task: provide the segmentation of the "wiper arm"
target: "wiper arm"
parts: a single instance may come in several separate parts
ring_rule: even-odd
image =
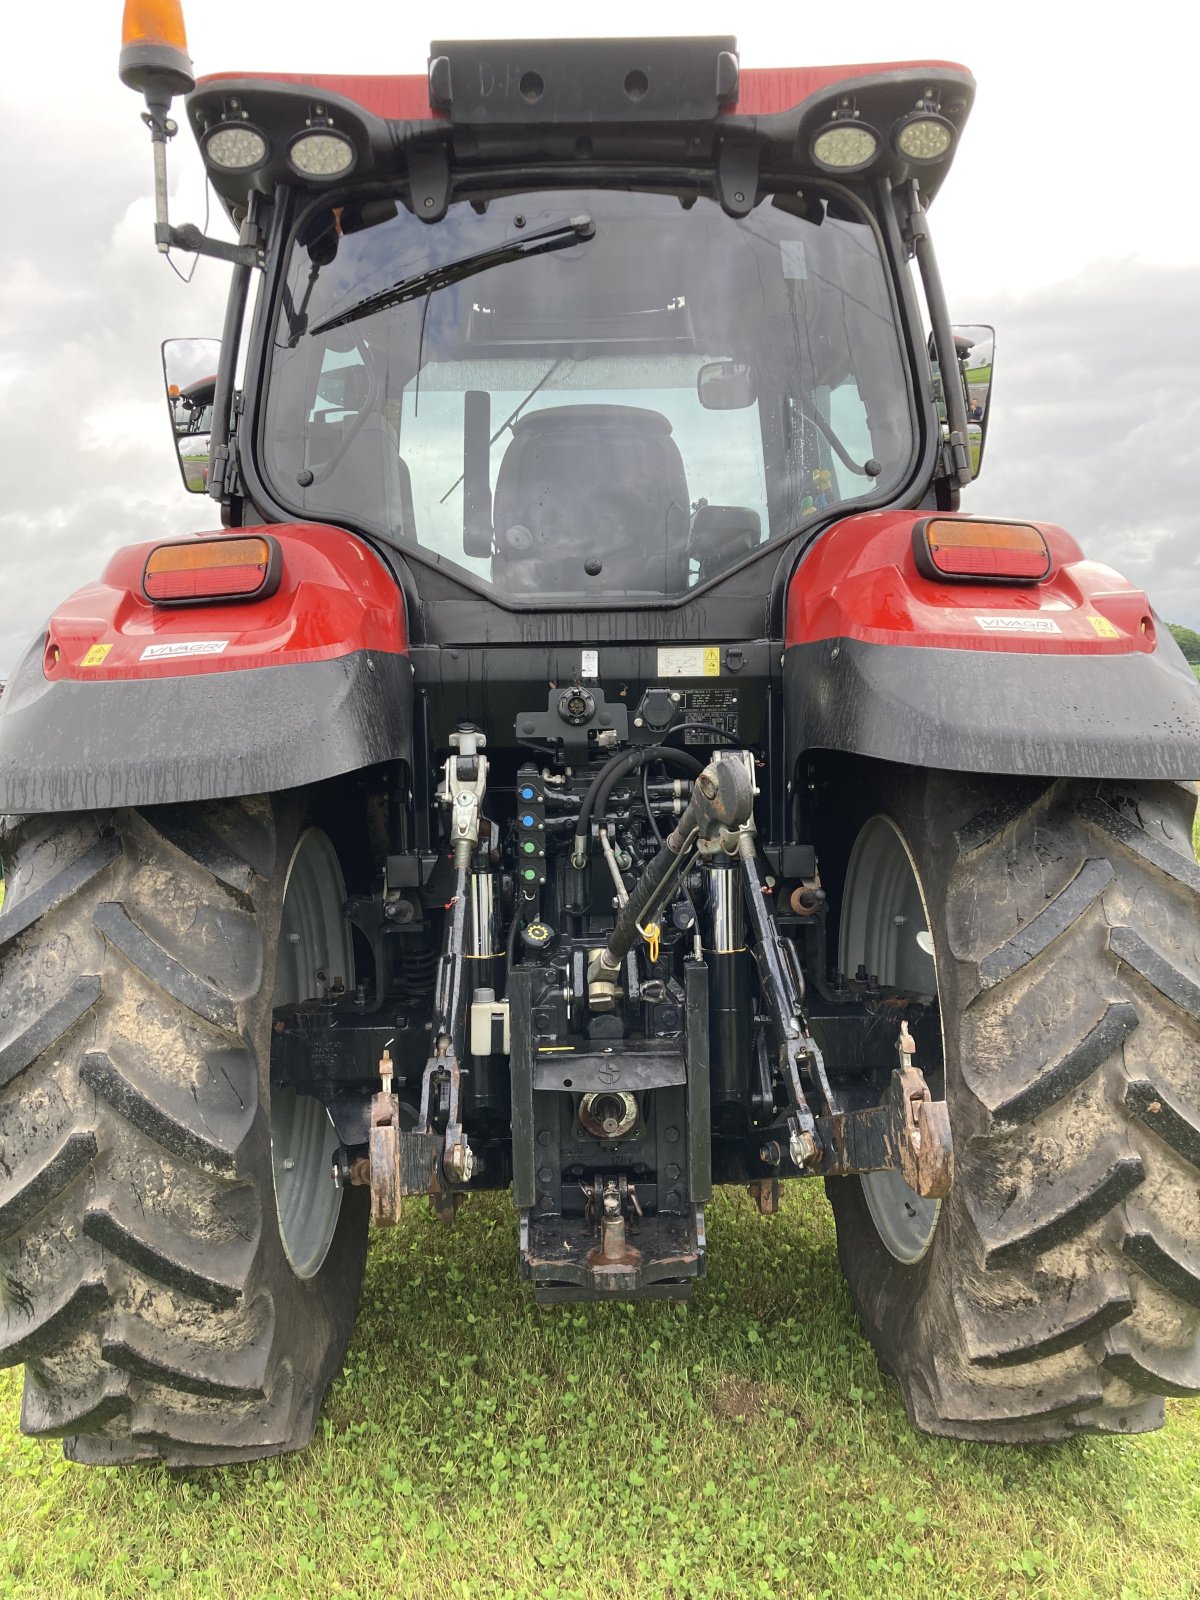
[[[595,236],[595,224],[590,216],[580,215],[559,224],[519,237],[407,278],[366,297],[345,311],[314,325],[309,332],[317,335],[427,294],[509,261],[566,248]]]

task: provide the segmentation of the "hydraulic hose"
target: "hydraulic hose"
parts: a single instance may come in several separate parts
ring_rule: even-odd
[[[753,805],[753,790],[748,772],[737,760],[716,761],[701,771],[686,809],[657,854],[652,858],[620,910],[605,949],[599,955],[598,970],[615,973],[637,937],[639,923],[657,901],[664,886],[685,863],[698,836],[705,839],[716,837],[722,828],[738,829],[751,817]]]
[[[700,760],[689,753],[663,745],[655,745],[622,752],[610,759],[591,782],[581,805],[576,826],[572,864],[581,871],[587,865],[590,825],[593,813],[602,821],[606,816],[609,797],[616,784],[648,761],[657,760],[676,767],[695,778],[703,769]]]
[[[653,903],[660,888],[677,866],[681,851],[695,836],[696,826],[685,814],[680,823],[689,822],[687,833],[673,831],[659,851],[647,866],[629,898],[620,908],[604,954],[604,965],[617,968],[637,938],[639,921]]]

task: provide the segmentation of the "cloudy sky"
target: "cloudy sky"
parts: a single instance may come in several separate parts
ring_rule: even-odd
[[[1200,231],[1193,198],[1194,96],[1180,0],[1103,11],[1068,0],[926,6],[868,0],[826,6],[699,0],[688,7],[619,0],[590,15],[538,0],[501,12],[510,34],[736,32],[746,66],[939,58],[965,62],[979,79],[978,101],[954,168],[932,214],[954,320],[997,324],[997,373],[985,471],[964,504],[977,513],[1037,516],[1066,525],[1089,551],[1147,589],[1165,617],[1200,628],[1200,513]],[[94,576],[117,545],[213,525],[212,503],[184,493],[175,468],[160,389],[159,344],[163,336],[219,333],[226,269],[203,261],[186,288],[152,248],[149,150],[136,99],[116,78],[121,0],[62,0],[56,7],[23,7],[6,25],[0,189],[5,225],[0,277],[0,675],[5,674],[59,599]],[[428,12],[379,0],[293,1],[185,0],[191,53],[198,70],[423,71]],[[202,221],[204,200],[200,158],[184,134],[172,148],[174,221]],[[467,38],[495,35],[497,7],[461,0],[442,9],[438,32]],[[53,51],[44,19],[54,14]]]

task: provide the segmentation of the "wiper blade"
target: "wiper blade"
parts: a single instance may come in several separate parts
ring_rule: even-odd
[[[309,332],[317,335],[427,294],[509,261],[562,249],[595,237],[595,223],[589,215],[579,215],[559,224],[513,239],[405,279],[366,297],[345,311],[314,325]]]

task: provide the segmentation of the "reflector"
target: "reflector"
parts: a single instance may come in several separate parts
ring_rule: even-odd
[[[282,562],[280,547],[273,539],[258,536],[246,538],[229,537],[159,545],[149,553],[143,575],[143,592],[149,601],[161,605],[198,603],[217,600],[244,600],[266,598],[278,588]]]
[[[942,580],[1036,583],[1048,576],[1051,568],[1051,554],[1044,536],[1036,526],[1020,523],[1003,523],[962,518],[934,518],[915,524],[913,534],[914,557],[919,571],[926,577]]]

